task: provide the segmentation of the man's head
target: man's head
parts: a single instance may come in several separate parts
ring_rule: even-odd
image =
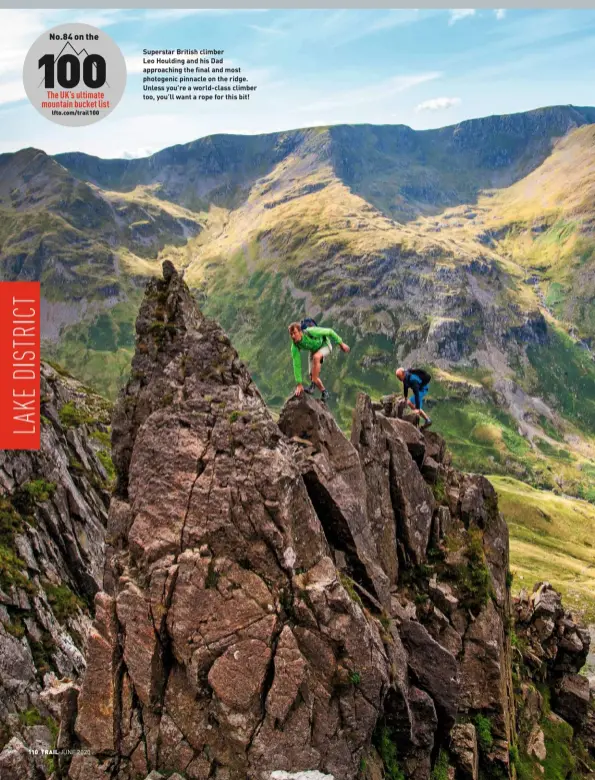
[[[406,372],[404,368],[403,367],[399,367],[396,371],[395,373],[397,378],[402,382],[404,381]]]
[[[291,338],[294,343],[298,343],[302,338],[303,334],[300,323],[296,322],[292,322],[288,327],[289,333]]]

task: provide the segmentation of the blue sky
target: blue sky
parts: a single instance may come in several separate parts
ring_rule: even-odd
[[[104,157],[142,156],[168,146],[218,132],[251,134],[318,125],[345,123],[406,124],[417,129],[434,128],[485,115],[516,112],[553,104],[595,105],[595,11],[553,10],[286,10],[143,10],[49,11],[0,9],[0,153],[34,145],[50,153],[78,150]],[[77,128],[59,127],[40,116],[25,98],[21,77],[22,64],[29,46],[42,32],[57,24],[77,21],[99,26],[114,38],[127,58],[129,72],[125,96],[110,116],[95,125]],[[220,48],[259,87],[249,101],[159,104],[142,100],[142,48]]]

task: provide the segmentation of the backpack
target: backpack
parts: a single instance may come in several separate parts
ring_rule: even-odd
[[[419,368],[414,368],[409,371],[419,377],[423,386],[428,385],[431,380],[431,376],[428,372],[423,369]]]
[[[316,321],[311,318],[307,317],[303,319],[302,319],[300,323],[300,328],[301,326],[302,331],[307,329],[308,327],[312,327],[312,326],[316,327],[317,325]]]

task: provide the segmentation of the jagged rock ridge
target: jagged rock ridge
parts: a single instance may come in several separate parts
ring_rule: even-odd
[[[86,636],[91,623],[90,607],[102,581],[103,547],[109,497],[110,465],[108,429],[110,406],[79,383],[43,362],[41,368],[41,439],[39,451],[0,451],[0,776],[4,780],[37,780],[49,774],[51,767],[42,754],[30,754],[29,749],[54,749],[64,700],[64,715],[77,687],[65,680],[77,678],[85,669]]]
[[[104,591],[98,595],[73,743],[92,752],[75,756],[68,772],[71,780],[131,780],[175,772],[196,780],[273,780],[287,772],[312,771],[341,780],[387,776],[397,758],[407,778],[428,778],[433,765],[444,760],[458,776],[476,779],[480,765],[509,776],[516,731],[511,649],[507,527],[498,511],[496,495],[487,479],[454,471],[439,435],[419,433],[410,423],[391,416],[395,404],[382,407],[361,394],[355,412],[351,441],[346,441],[326,407],[312,398],[290,399],[276,424],[225,333],[201,313],[171,263],[164,263],[164,278],[149,283],[137,323],[137,345],[131,378],[118,402],[111,432],[118,479],[109,514]],[[490,720],[490,745],[478,732],[478,717]]]

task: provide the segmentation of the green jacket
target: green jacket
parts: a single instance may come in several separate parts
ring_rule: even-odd
[[[333,329],[316,326],[310,327],[303,331],[302,339],[297,344],[292,343],[291,350],[295,379],[298,384],[302,383],[302,372],[300,351],[306,351],[314,353],[324,346],[330,341],[334,344],[341,344],[343,340]]]

